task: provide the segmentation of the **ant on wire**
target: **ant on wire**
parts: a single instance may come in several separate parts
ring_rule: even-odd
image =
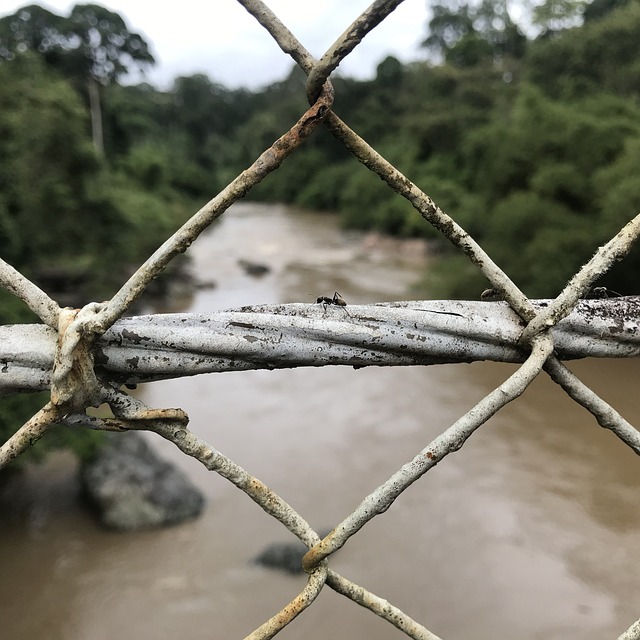
[[[331,305],[337,306],[343,308],[346,314],[350,315],[346,308],[347,304],[340,294],[336,291],[332,298],[327,296],[321,296],[316,299],[316,304],[321,304],[326,312],[327,307]]]
[[[591,289],[584,297],[584,299],[598,299],[602,300],[606,299],[624,297],[623,294],[617,292],[602,286],[598,286]],[[638,306],[640,306],[639,302],[635,300],[627,300],[627,301]]]
[[[586,299],[604,299],[614,297],[622,297],[622,294],[611,290],[601,286],[591,288],[584,297]]]

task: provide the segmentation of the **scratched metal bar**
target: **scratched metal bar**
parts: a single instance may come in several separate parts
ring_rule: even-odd
[[[529,351],[520,344],[523,325],[521,320],[504,302],[442,301],[413,301],[381,304],[323,308],[317,304],[262,305],[208,315],[178,314],[139,316],[120,320],[95,343],[95,360],[101,374],[121,383],[139,383],[216,372],[332,365],[362,366],[403,366],[469,362],[486,360],[515,363],[525,361]],[[552,331],[557,357],[562,360],[590,357],[640,357],[640,296],[602,300],[582,300],[569,316],[560,321]],[[0,393],[44,390],[49,388],[58,333],[42,325],[11,325],[0,328]],[[532,301],[535,310],[545,311],[553,301]]]

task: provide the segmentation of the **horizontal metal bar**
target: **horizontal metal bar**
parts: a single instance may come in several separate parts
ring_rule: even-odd
[[[291,304],[254,306],[207,315],[193,314],[146,315],[121,319],[98,340],[94,354],[98,376],[120,383],[137,383],[214,372],[332,365],[367,366],[401,366],[480,361],[523,362],[529,354],[517,344],[525,324],[504,302],[446,301],[409,301],[357,306]],[[588,357],[634,357],[640,355],[640,296],[597,300],[581,300],[573,312],[552,329],[558,359],[572,359]],[[10,325],[0,327],[0,393],[41,390],[49,387],[57,334],[45,325]],[[543,310],[549,301],[533,301],[536,309]]]

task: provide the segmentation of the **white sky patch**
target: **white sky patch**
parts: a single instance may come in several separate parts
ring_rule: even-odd
[[[176,76],[204,73],[213,80],[231,88],[245,87],[253,89],[285,79],[294,63],[276,44],[263,27],[234,0],[181,0],[175,3],[161,3],[156,0],[103,0],[100,4],[121,15],[132,31],[141,33],[150,45],[158,64],[147,73],[147,80],[163,89],[168,88]],[[425,37],[428,17],[427,0],[406,0],[357,47],[338,68],[341,74],[362,79],[373,78],[377,66],[387,55],[393,55],[404,62],[426,58],[418,45]],[[298,0],[267,0],[268,6],[314,56],[319,57],[369,4],[369,0],[319,0],[309,3]],[[67,15],[76,3],[65,0],[49,0],[39,4],[58,14]],[[9,15],[32,1],[0,0],[0,16]]]

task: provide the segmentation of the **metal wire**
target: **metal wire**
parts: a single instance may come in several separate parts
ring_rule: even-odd
[[[292,127],[158,249],[107,303],[92,303],[80,310],[64,309],[10,265],[0,259],[0,285],[22,299],[41,319],[45,325],[0,327],[0,393],[12,393],[51,389],[51,400],[0,447],[0,469],[21,453],[58,421],[77,427],[118,431],[141,429],[155,432],[206,467],[228,480],[309,547],[302,566],[309,575],[304,589],[247,638],[255,640],[273,637],[315,601],[325,585],[379,616],[415,640],[439,640],[437,636],[389,602],[329,568],[331,554],[346,544],[374,517],[387,511],[399,495],[447,456],[461,448],[470,436],[501,408],[518,398],[542,370],[634,451],[640,454],[640,433],[563,365],[561,359],[585,357],[637,357],[640,353],[639,308],[637,299],[581,300],[592,283],[628,252],[640,233],[640,216],[636,216],[571,279],[554,301],[530,301],[470,235],[334,113],[330,75],[368,33],[390,15],[402,0],[376,0],[317,61],[261,0],[238,0],[308,76],[306,90],[311,106]],[[324,126],[362,163],[412,204],[417,211],[478,268],[505,302],[426,301],[349,308],[349,313],[326,314],[308,305],[261,306],[207,316],[145,316],[121,319],[150,282],[213,221],[295,151],[318,126]],[[399,366],[471,361],[484,359],[522,363],[518,370],[381,484],[322,539],[296,510],[262,482],[188,429],[188,415],[179,408],[152,409],[119,390],[120,385],[216,371],[338,364],[361,366]],[[114,417],[98,418],[86,415],[87,407],[108,403]],[[619,640],[640,640],[640,620],[620,635]]]

